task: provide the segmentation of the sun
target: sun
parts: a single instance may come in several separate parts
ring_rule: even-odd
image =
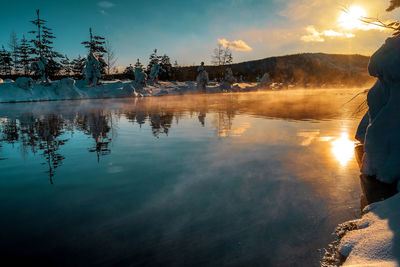
[[[350,7],[345,11],[342,11],[342,12],[339,17],[338,22],[340,26],[347,30],[351,30],[361,28],[366,24],[360,20],[361,18],[366,17],[367,14],[364,8],[363,8],[359,6],[355,5]]]

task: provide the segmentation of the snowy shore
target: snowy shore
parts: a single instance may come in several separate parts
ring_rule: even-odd
[[[68,78],[52,82],[47,85],[43,85],[32,82],[32,80],[25,78],[24,80],[10,81],[5,81],[0,83],[0,103],[13,102],[41,101],[58,100],[88,99],[97,98],[118,98],[139,97],[150,96],[173,95],[196,93],[200,93],[195,82],[161,82],[141,88],[137,88],[134,81],[126,80],[102,81],[100,85],[91,87],[84,85],[83,81],[76,81]],[[225,89],[218,83],[210,82],[206,89],[206,93],[233,92],[238,92],[255,91],[259,88],[257,83],[234,83],[230,89]]]
[[[400,252],[400,211],[398,207],[400,206],[400,193],[384,201],[374,203],[366,207],[363,211],[364,214],[361,219],[354,221],[358,228],[349,232],[342,238],[339,248],[339,252],[347,258],[343,266],[399,266]]]

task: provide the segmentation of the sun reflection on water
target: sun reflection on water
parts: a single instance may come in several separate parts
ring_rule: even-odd
[[[332,146],[331,150],[335,158],[340,164],[344,168],[354,156],[354,142],[353,142],[349,139],[349,135],[345,132],[342,132],[341,136],[333,141],[332,142],[331,144]]]

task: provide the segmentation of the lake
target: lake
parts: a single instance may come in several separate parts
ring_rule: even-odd
[[[245,93],[153,97],[138,99],[117,99],[0,104],[0,258],[17,264],[69,266],[73,265],[166,266],[318,266],[324,249],[334,238],[331,234],[337,224],[360,216],[360,186],[359,171],[353,151],[356,127],[363,114],[356,111],[364,96],[346,103],[363,89],[310,89]]]

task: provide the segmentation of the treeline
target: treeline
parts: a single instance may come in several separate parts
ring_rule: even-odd
[[[19,39],[14,31],[10,33],[10,38],[7,44],[8,49],[2,44],[0,51],[0,76],[4,79],[15,79],[21,76],[31,77],[35,78],[35,64],[41,56],[47,60],[46,71],[46,76],[55,79],[66,77],[82,78],[82,71],[85,66],[86,56],[81,56],[71,59],[66,55],[59,52],[54,48],[54,40],[56,37],[51,28],[47,26],[48,22],[40,17],[40,11],[36,10],[36,19],[29,21],[33,26],[33,29]],[[134,68],[139,67],[149,72],[153,64],[160,64],[163,69],[160,79],[172,79],[174,70],[179,66],[177,62],[172,66],[170,58],[166,54],[162,55],[157,54],[157,49],[154,49],[149,58],[149,63],[145,69],[138,58],[134,66],[129,65],[120,74],[116,66],[117,59],[115,51],[110,41],[103,36],[93,34],[92,30],[90,27],[88,40],[82,41],[81,44],[91,52],[95,53],[101,63],[100,70],[104,78],[121,77],[131,78],[134,72]]]

